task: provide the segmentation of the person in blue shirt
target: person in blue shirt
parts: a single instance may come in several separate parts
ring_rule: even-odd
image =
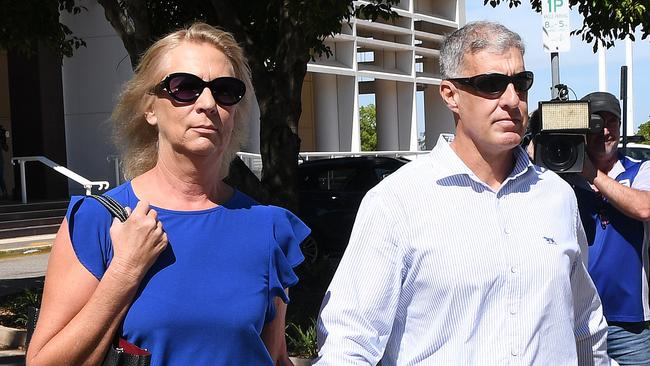
[[[583,179],[573,181],[583,224],[590,245],[588,270],[602,299],[604,314],[609,326],[607,339],[609,355],[621,365],[650,365],[650,295],[648,289],[650,233],[650,162],[636,161],[624,155],[618,148],[620,136],[621,112],[619,102],[614,95],[604,92],[592,92],[581,99],[590,102],[590,111],[603,119],[604,127],[601,132],[587,135],[587,158],[581,175]]]
[[[116,335],[152,353],[151,365],[290,365],[284,336],[287,290],[299,280],[292,269],[304,260],[299,247],[310,231],[294,214],[281,208],[262,205],[223,182],[230,163],[242,143],[254,96],[249,69],[241,49],[230,34],[202,23],[195,23],[189,27],[172,33],[153,44],[142,57],[133,77],[126,85],[113,114],[117,139],[121,148],[127,182],[106,193],[131,210],[128,219],[123,223],[113,218],[96,200],[73,197],[52,249],[47,271],[40,316],[27,353],[27,363],[31,365],[99,365]]]

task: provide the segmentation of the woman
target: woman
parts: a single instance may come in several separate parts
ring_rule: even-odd
[[[100,363],[116,334],[152,352],[152,365],[289,365],[284,337],[284,317],[288,300],[286,289],[298,281],[292,269],[304,259],[298,247],[310,230],[292,214],[280,208],[258,205],[247,196],[225,184],[222,179],[242,140],[253,96],[250,73],[241,50],[230,34],[198,22],[187,29],[175,32],[158,41],[144,54],[132,80],[127,84],[114,113],[118,141],[122,144],[125,174],[131,180],[107,193],[126,207],[133,207],[127,222],[112,220],[107,210],[92,199],[74,198],[54,242],[48,267],[40,317],[27,354],[28,365],[96,365]]]

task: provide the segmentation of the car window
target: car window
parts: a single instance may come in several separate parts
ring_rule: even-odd
[[[303,189],[326,191],[338,191],[346,189],[349,185],[351,180],[356,173],[354,168],[337,168],[311,172],[311,174],[307,174],[304,178],[302,186]]]
[[[378,182],[379,181],[380,181],[395,171],[396,169],[389,168],[383,167],[376,167],[375,169],[374,167],[374,172]]]
[[[650,149],[641,148],[629,147],[626,150],[626,155],[639,160],[650,160]]]

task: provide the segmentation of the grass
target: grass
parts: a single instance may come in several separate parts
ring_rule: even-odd
[[[316,321],[312,318],[309,326],[305,329],[299,325],[289,322],[286,328],[287,347],[291,356],[296,356],[311,359],[318,356],[316,330]]]

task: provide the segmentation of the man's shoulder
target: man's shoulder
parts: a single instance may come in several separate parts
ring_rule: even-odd
[[[430,154],[420,156],[416,159],[404,165],[381,181],[376,187],[382,188],[383,187],[389,189],[393,187],[398,187],[404,184],[417,184],[430,177],[435,175]]]
[[[627,177],[633,180],[631,187],[637,189],[646,190],[650,190],[650,160],[645,161],[637,161],[633,168],[633,177]],[[626,170],[630,172],[630,169]]]
[[[639,173],[640,174],[645,174],[650,175],[650,160],[639,161],[640,166]]]
[[[577,188],[584,188],[585,180],[578,173],[558,173],[547,168],[536,165],[533,165],[533,171],[537,178],[537,180],[544,184],[543,189],[548,190],[552,190],[558,193],[565,193],[573,195],[573,190]]]
[[[382,200],[387,200],[392,202],[401,201],[409,201],[414,198],[412,192],[418,192],[422,193],[432,186],[431,182],[435,180],[436,171],[433,166],[429,154],[419,156],[418,158],[404,165],[383,179],[368,192],[367,196],[383,197]]]

